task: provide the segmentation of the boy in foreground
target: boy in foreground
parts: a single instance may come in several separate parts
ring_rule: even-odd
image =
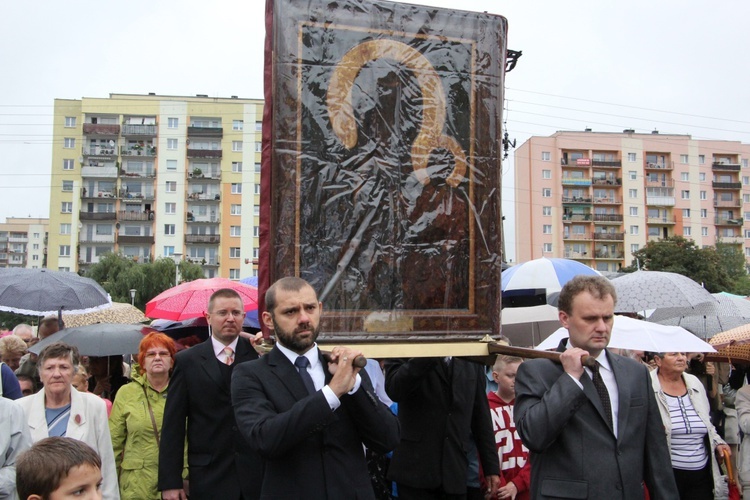
[[[97,453],[84,442],[70,438],[58,437],[51,437],[40,440],[20,456],[16,465],[16,481],[19,500],[59,500],[72,499],[81,500],[102,499],[101,486],[102,482],[101,461]]]

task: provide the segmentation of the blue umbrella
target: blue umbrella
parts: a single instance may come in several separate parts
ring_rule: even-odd
[[[501,279],[501,287],[503,295],[514,290],[544,289],[548,294],[560,290],[565,283],[577,275],[601,275],[597,271],[577,261],[560,258],[548,258],[544,257],[516,265],[502,272]]]
[[[255,328],[260,329],[259,318],[257,309],[247,312],[243,326]],[[258,286],[258,276],[250,276],[240,280],[241,283],[253,286],[257,288]]]

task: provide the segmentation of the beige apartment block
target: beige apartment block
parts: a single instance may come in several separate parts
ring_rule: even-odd
[[[0,223],[0,267],[47,268],[46,257],[49,219],[44,218],[7,218],[5,223]]]
[[[532,137],[515,151],[515,197],[516,255],[518,263],[541,257],[560,257],[574,259],[601,271],[615,272],[633,262],[632,254],[650,241],[676,235],[692,239],[698,246],[712,246],[719,241],[739,246],[750,264],[750,145],[735,141],[697,140],[688,135],[652,133],[646,134],[626,130],[621,133],[601,133],[588,130],[582,132],[562,131],[547,137]]]
[[[48,268],[70,271],[84,271],[108,252],[119,253],[140,262],[174,256],[202,265],[206,277],[243,278],[257,274],[262,112],[264,102],[258,99],[222,98],[154,95],[110,94],[110,98],[84,98],[80,100],[55,99],[50,206]]]

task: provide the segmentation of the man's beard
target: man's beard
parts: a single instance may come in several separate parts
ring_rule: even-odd
[[[293,332],[289,332],[281,328],[272,315],[272,320],[277,340],[286,347],[296,353],[301,354],[307,351],[315,342],[318,337],[320,330],[320,325],[313,329],[310,324],[302,325],[298,326]],[[302,331],[306,331],[311,330],[313,335],[308,339],[303,340],[296,337],[296,334]]]

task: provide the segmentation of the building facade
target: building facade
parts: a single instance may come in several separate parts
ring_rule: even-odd
[[[49,220],[45,218],[7,218],[5,223],[0,223],[0,267],[42,268],[46,266],[48,231]]]
[[[145,95],[111,94],[109,98],[89,98],[55,101],[50,207],[48,267],[57,270],[81,271],[96,263],[107,252],[120,253],[140,262],[174,256],[202,265],[206,277],[223,277],[237,279],[257,274],[261,133],[263,101],[254,99]]]
[[[687,135],[641,134],[628,129],[620,133],[599,133],[588,130],[583,132],[558,132],[548,137],[532,137],[515,151],[516,257],[519,262],[542,257],[559,257],[575,259],[600,271],[615,272],[633,262],[632,254],[650,241],[677,235],[691,239],[699,246],[711,246],[719,242],[739,245],[750,264],[750,145],[734,141],[696,140]]]

